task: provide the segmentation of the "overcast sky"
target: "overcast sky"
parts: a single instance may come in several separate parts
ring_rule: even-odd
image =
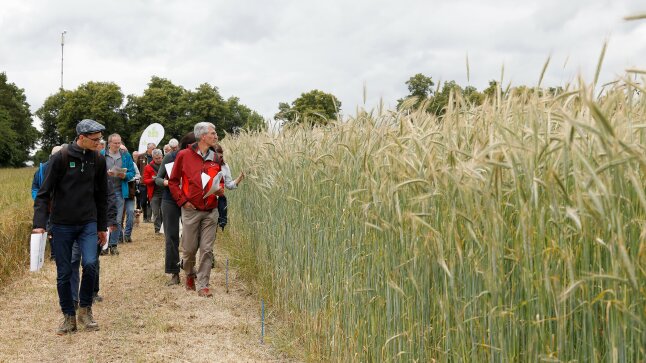
[[[335,94],[341,101],[344,114],[354,114],[356,107],[374,108],[381,98],[389,108],[408,93],[405,82],[413,74],[422,73],[438,81],[453,80],[464,86],[470,84],[482,90],[491,79],[499,79],[504,64],[504,83],[535,85],[545,60],[551,55],[551,62],[543,85],[558,86],[574,80],[579,73],[591,83],[603,42],[609,40],[601,78],[604,82],[621,76],[626,68],[646,68],[646,21],[624,21],[622,17],[646,12],[646,1],[628,0],[470,0],[448,1],[399,0],[395,1],[359,0],[192,1],[188,0],[66,1],[6,0],[0,9],[0,72],[6,72],[9,80],[24,90],[33,112],[39,108],[45,99],[61,86],[61,34],[65,29],[64,66],[64,88],[73,89],[89,81],[111,81],[121,86],[123,93],[141,95],[153,74],[167,79],[190,90],[205,82],[218,87],[223,97],[238,96],[243,103],[269,119],[275,113],[279,102],[291,102],[303,92],[316,89]],[[466,62],[468,53],[471,79],[467,79]],[[367,88],[367,101],[363,104],[363,86]]]

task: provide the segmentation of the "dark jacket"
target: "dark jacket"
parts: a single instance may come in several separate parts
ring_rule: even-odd
[[[33,222],[34,228],[46,228],[51,199],[51,209],[50,220],[52,224],[73,225],[80,225],[92,222],[97,222],[97,231],[105,231],[107,227],[107,174],[105,158],[97,152],[82,149],[74,142],[67,146],[68,164],[63,166],[63,151],[57,153],[50,159],[45,178],[34,203],[34,215]]]
[[[174,201],[168,187],[164,186],[164,180],[170,178],[170,175],[167,174],[166,165],[175,161],[178,151],[173,151],[165,156],[159,168],[158,173],[155,179],[155,185],[163,188],[162,200]]]

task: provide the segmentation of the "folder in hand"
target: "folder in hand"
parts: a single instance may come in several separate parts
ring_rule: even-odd
[[[213,178],[213,182],[209,191],[205,194],[203,198],[206,198],[211,195],[215,193],[216,191],[220,189],[220,182],[223,176],[223,172],[221,171]]]

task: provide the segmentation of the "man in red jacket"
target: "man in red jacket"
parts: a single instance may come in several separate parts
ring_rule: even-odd
[[[173,198],[182,209],[182,214],[181,218],[183,226],[182,243],[182,252],[183,268],[186,274],[186,290],[196,290],[196,276],[198,295],[204,297],[212,297],[209,287],[209,282],[215,237],[217,226],[217,196],[223,195],[223,189],[219,190],[205,198],[204,194],[212,188],[213,178],[221,169],[214,148],[218,140],[214,124],[206,122],[200,122],[195,125],[194,132],[197,142],[180,151],[177,155],[168,184],[169,189]],[[196,272],[196,253],[199,247],[200,253],[200,261]]]

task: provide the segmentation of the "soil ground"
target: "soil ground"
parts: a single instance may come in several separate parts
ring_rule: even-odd
[[[135,229],[133,236],[134,242],[119,245],[120,256],[101,256],[101,296],[105,299],[93,305],[93,314],[101,329],[95,332],[78,332],[64,336],[54,334],[62,318],[58,302],[55,265],[53,261],[47,261],[41,271],[24,275],[0,290],[0,361],[12,362],[16,361],[35,362],[57,361],[108,362],[114,361],[143,362],[208,362],[289,361],[269,345],[260,343],[260,303],[236,277],[235,270],[229,270],[229,293],[225,293],[225,255],[216,242],[215,252],[217,263],[211,274],[211,286],[214,298],[202,298],[184,288],[184,275],[180,286],[165,287],[169,275],[164,274],[164,234],[154,234],[152,224],[143,223]]]

